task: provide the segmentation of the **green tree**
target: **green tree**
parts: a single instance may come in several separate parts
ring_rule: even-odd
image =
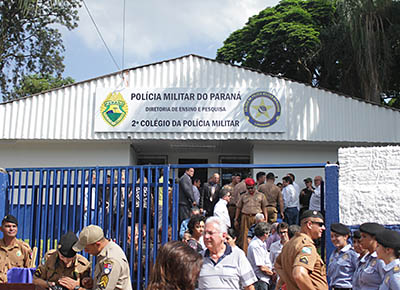
[[[44,75],[55,75],[60,78],[64,69],[63,60],[64,47],[62,42],[61,35],[57,27],[63,26],[70,30],[77,27],[78,16],[77,11],[81,4],[81,0],[46,1],[20,0],[13,0],[9,1],[2,1],[0,5],[0,23],[0,93],[4,100],[12,99],[14,90],[24,76],[38,73]]]
[[[217,59],[261,70],[261,71],[286,77],[306,83],[315,84],[318,80],[320,66],[316,61],[322,44],[320,36],[322,32],[333,24],[335,10],[331,0],[284,0],[274,7],[267,8],[249,19],[244,27],[232,33],[224,42],[224,46],[217,51]]]
[[[38,93],[71,84],[75,82],[72,78],[69,77],[65,78],[61,78],[53,76],[49,74],[42,75],[34,74],[35,75],[24,76],[21,81],[17,88],[11,94],[13,98],[19,98],[32,95]]]

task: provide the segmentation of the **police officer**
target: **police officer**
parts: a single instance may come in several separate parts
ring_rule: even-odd
[[[382,225],[375,223],[362,223],[359,229],[361,233],[361,238],[360,242],[363,248],[368,250],[368,253],[362,258],[356,271],[353,277],[353,289],[378,289],[382,283],[384,275],[384,268],[383,270],[384,262],[377,258],[376,250],[377,246],[376,235],[384,229]]]
[[[301,231],[286,243],[276,261],[275,268],[281,279],[285,283],[288,290],[297,289],[328,289],[325,264],[319,255],[313,241],[321,237],[323,232],[325,229],[323,217],[319,211],[306,210],[300,218]]]
[[[103,289],[108,290],[115,289],[132,290],[129,265],[125,254],[121,248],[112,241],[107,240],[104,236],[103,229],[96,225],[90,225],[83,228],[79,236],[79,241],[72,247],[76,251],[82,251],[83,249],[88,253],[97,257],[95,268],[93,290]]]
[[[330,287],[334,289],[348,289],[352,288],[352,277],[357,267],[358,261],[358,255],[347,241],[350,235],[350,229],[343,224],[339,223],[331,224],[331,240],[336,249],[331,255],[329,259],[329,263],[327,271],[327,275],[330,279]]]
[[[377,249],[376,250],[378,258],[383,260],[386,265],[384,266],[385,274],[382,284],[380,286],[379,290],[399,290],[400,288],[400,233],[391,230],[385,229],[376,235],[376,239],[378,243]]]
[[[45,262],[38,267],[34,274],[34,278],[33,283],[44,288],[48,288],[57,285],[63,286],[67,289],[78,289],[81,285],[85,287],[90,288],[90,266],[89,261],[84,257],[76,253],[71,247],[79,240],[73,232],[68,232],[61,237],[56,250],[51,250],[45,254]]]
[[[3,237],[0,241],[0,283],[7,283],[7,272],[9,269],[18,267],[21,268],[26,268],[30,267],[32,256],[32,250],[28,244],[16,238],[18,230],[18,222],[15,216],[10,215],[6,215],[3,219],[0,228],[1,232],[3,233]]]

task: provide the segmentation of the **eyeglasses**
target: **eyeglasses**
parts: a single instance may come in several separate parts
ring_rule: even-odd
[[[287,234],[289,232],[287,231],[280,231],[279,233],[280,235]]]
[[[324,226],[324,222],[319,222],[311,221],[311,223],[316,224],[320,227],[323,227]]]
[[[254,186],[247,186],[247,189],[254,189]]]

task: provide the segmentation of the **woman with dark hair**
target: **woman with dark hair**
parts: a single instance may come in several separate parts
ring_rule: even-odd
[[[385,265],[384,267],[385,275],[382,283],[379,289],[382,290],[399,290],[400,288],[400,233],[391,230],[385,229],[376,236],[376,238],[378,245],[376,250],[378,258],[384,261]]]
[[[358,255],[347,241],[351,233],[349,228],[343,224],[339,223],[334,223],[336,224],[331,224],[331,240],[336,249],[331,255],[329,259],[329,264],[327,270],[327,275],[330,279],[330,283],[329,286],[334,289],[347,289],[352,288],[352,277],[357,267],[358,261]]]
[[[384,262],[377,258],[376,248],[378,244],[377,245],[376,237],[381,231],[385,229],[382,225],[375,223],[363,223],[359,229],[361,233],[361,238],[360,242],[363,248],[368,250],[368,252],[360,261],[360,263],[353,277],[353,289],[379,289],[379,288],[383,281],[384,275]]]
[[[203,257],[186,244],[180,241],[172,241],[163,245],[159,250],[155,265],[153,266],[147,290],[194,290],[202,265]]]
[[[191,233],[191,237],[187,242],[187,244],[199,253],[203,251],[204,249],[201,239],[202,239],[205,225],[205,217],[201,215],[195,215],[189,220],[188,227],[188,231],[190,235]]]

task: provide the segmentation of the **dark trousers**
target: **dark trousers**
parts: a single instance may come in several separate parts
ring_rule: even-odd
[[[191,208],[188,206],[184,204],[179,204],[179,225],[181,224],[183,220],[190,218],[190,214]]]
[[[285,216],[285,221],[290,225],[294,224],[298,224],[298,212],[299,214],[297,207],[289,207],[291,208],[286,208],[284,212]]]

